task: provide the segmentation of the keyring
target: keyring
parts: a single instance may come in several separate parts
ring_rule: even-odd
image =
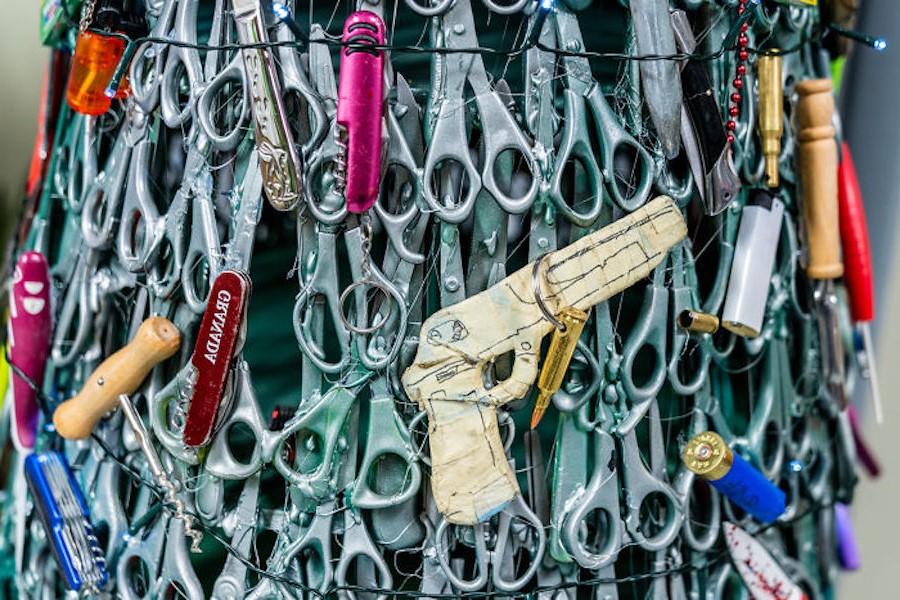
[[[545,303],[541,295],[540,286],[539,271],[544,259],[548,253],[544,253],[534,263],[531,281],[534,298],[538,307],[541,311],[544,317],[554,325],[558,329],[562,331],[566,331],[566,326],[558,320]]]
[[[393,305],[391,301],[393,297],[391,292],[385,284],[375,280],[367,279],[353,283],[344,290],[340,296],[338,315],[342,323],[351,333],[359,335],[365,335],[373,333],[385,325],[393,311]],[[368,327],[358,327],[350,323],[345,314],[344,309],[345,301],[350,293],[359,287],[369,285],[381,291],[388,302],[389,310],[382,318],[372,325]]]

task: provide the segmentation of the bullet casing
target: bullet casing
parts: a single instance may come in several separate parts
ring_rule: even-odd
[[[539,396],[536,402],[532,419],[532,428],[537,424],[546,409],[553,394],[559,390],[580,336],[589,314],[575,307],[563,307],[556,318],[566,327],[562,329],[554,329],[543,366],[538,379]]]
[[[784,114],[783,101],[782,66],[781,56],[773,54],[763,54],[758,59],[758,107],[759,111],[758,124],[765,164],[767,184],[770,188],[778,187],[779,183],[779,168],[778,163],[781,150],[781,140],[783,133],[783,118]]]

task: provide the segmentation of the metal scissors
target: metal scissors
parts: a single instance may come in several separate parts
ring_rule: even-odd
[[[685,516],[681,529],[681,536],[685,545],[695,553],[704,553],[710,551],[718,539],[721,523],[721,504],[718,492],[711,486],[699,480],[696,475],[682,464],[678,469],[673,486],[683,500],[682,511]],[[685,434],[687,439],[698,433],[708,430],[706,414],[700,406],[703,402],[698,402],[693,409],[690,424]],[[709,395],[709,387],[707,383],[698,394]]]
[[[334,582],[340,590],[340,595],[355,600],[356,594],[347,577],[351,567],[356,565],[356,585],[383,590],[391,590],[393,585],[391,570],[378,548],[373,543],[360,512],[352,507],[345,507],[344,514],[343,536],[341,544],[341,551],[334,572]],[[379,593],[376,598],[383,599],[388,597],[388,593]]]
[[[236,508],[233,513],[234,522],[231,543],[234,549],[245,559],[250,559],[255,539],[259,498],[259,487],[260,481],[259,474],[255,474],[246,480]],[[226,600],[237,600],[246,596],[246,565],[229,553],[221,572],[214,584],[212,596]]]
[[[149,115],[160,103],[160,93],[169,45],[165,43],[155,43],[147,42],[138,49],[129,67],[129,83],[131,95],[142,109]],[[179,4],[179,0],[162,0],[156,15],[156,20],[150,31],[150,37],[168,39],[174,36],[174,24],[175,14]],[[193,70],[195,81],[199,71]]]
[[[424,156],[424,143],[420,122],[421,112],[405,79],[398,73],[396,83],[397,103],[386,112],[390,142],[388,150],[386,173],[381,193],[373,209],[389,240],[391,252],[386,254],[383,264],[383,271],[387,274],[391,272],[394,262],[401,260],[414,265],[426,261],[421,246],[430,218],[420,209],[424,206],[422,170],[415,157]]]
[[[82,236],[90,248],[107,249],[113,241],[120,218],[124,190],[133,149],[143,138],[147,131],[148,116],[132,101],[127,101],[126,106],[125,124],[120,130],[114,146],[103,169],[87,187],[81,211]]]
[[[596,190],[596,202],[602,205],[602,194],[598,183],[606,179],[608,191],[614,202],[625,211],[633,211],[645,202],[655,177],[656,167],[649,153],[625,130],[605,99],[599,84],[593,77],[587,58],[563,55],[562,59],[565,85],[565,103],[562,142],[556,156],[553,182],[551,186],[552,193],[560,193],[560,179],[572,161],[579,162]],[[557,37],[560,49],[577,52],[585,49],[577,18],[563,8],[557,8],[554,17],[557,29]],[[593,130],[600,141],[599,164],[592,149],[589,134]],[[625,172],[616,166],[616,157],[634,158]],[[565,199],[559,198],[556,205],[565,204]],[[593,116],[593,123],[588,118],[588,109]]]
[[[194,110],[196,123],[216,150],[227,152],[234,150],[245,137],[250,128],[250,100],[243,60],[239,51],[235,51],[220,69],[222,50],[213,50],[207,53],[203,74],[206,82],[200,89],[193,91],[197,95]],[[227,41],[235,41],[236,35],[228,36],[228,31],[233,30],[233,19],[225,18],[231,12],[224,7],[227,0],[217,0],[209,36],[210,45],[222,45]]]
[[[430,208],[446,223],[461,223],[470,214],[482,186],[507,212],[518,214],[525,212],[532,204],[537,195],[539,181],[530,142],[525,136],[497,93],[491,86],[482,58],[478,54],[450,52],[434,62],[432,77],[441,87],[432,98],[432,117],[427,128],[427,138],[433,142],[429,144],[424,165],[424,196]],[[447,7],[437,22],[440,28],[433,32],[436,47],[452,49],[469,49],[479,46],[469,0],[441,3]],[[517,197],[512,196],[513,189],[505,190],[497,179],[495,164],[502,154],[516,154],[516,168],[530,177],[530,183],[525,193]],[[480,170],[471,157],[466,121],[467,105],[465,88],[471,86],[481,125],[483,150],[483,163]],[[460,168],[463,179],[460,186],[461,201],[443,196],[434,188],[440,173],[451,168],[451,164]],[[421,15],[423,8],[408,0],[408,4]]]
[[[655,269],[651,284],[646,288],[644,300],[637,320],[623,346],[620,379],[633,408],[621,425],[625,429],[630,429],[642,418],[651,401],[656,397],[667,380],[675,392],[681,395],[692,395],[702,386],[707,376],[707,367],[711,359],[709,335],[685,332],[677,328],[676,317],[680,311],[700,304],[691,284],[692,261],[688,247],[683,243],[673,249],[668,259]],[[634,376],[639,354],[645,349],[653,351],[653,367],[646,382],[639,383]],[[671,289],[665,285],[666,273],[671,268]],[[695,364],[685,364],[685,356],[694,360]],[[683,380],[683,372],[688,372],[688,381]]]
[[[116,578],[119,583],[117,592],[126,600],[137,600],[145,598],[154,598],[158,589],[158,580],[167,531],[169,530],[169,521],[175,521],[162,511],[155,519],[149,527],[144,529],[143,533],[136,533],[127,537],[125,541],[125,547],[116,564]],[[134,517],[130,521],[134,523],[137,516],[146,514],[150,506],[151,492],[146,488],[141,490]]]
[[[351,340],[355,340],[356,354],[365,367],[372,370],[381,369],[389,365],[400,349],[407,319],[403,294],[372,265],[371,275],[389,295],[384,309],[388,314],[378,313],[371,325],[369,317],[369,304],[364,286],[357,286],[353,292],[355,308],[354,326],[360,331],[352,334],[340,303],[339,276],[336,271],[338,234],[319,223],[316,227],[317,246],[308,252],[301,268],[302,288],[295,303],[293,315],[294,328],[301,351],[323,373],[338,373],[347,369],[352,357]],[[354,281],[361,281],[362,243],[359,227],[343,233]],[[333,331],[337,340],[337,356],[324,345],[324,331]],[[363,329],[372,334],[371,339],[362,333]],[[398,309],[390,307],[392,302]]]
[[[416,459],[416,453],[412,446],[409,430],[395,409],[393,396],[389,393],[387,383],[381,376],[372,381],[368,425],[365,448],[353,488],[351,499],[352,506],[370,510],[384,509],[403,503],[410,499],[419,491],[421,483],[421,471]],[[378,481],[377,490],[372,488],[372,482]],[[396,481],[388,481],[389,477]]]
[[[649,465],[645,465],[638,443],[636,427],[624,432],[620,426],[617,430],[622,436],[619,440],[619,455],[625,512],[624,527],[630,538],[644,549],[652,552],[664,549],[674,541],[678,534],[684,516],[679,496],[666,480],[666,456],[658,404],[652,401],[647,414],[649,431]]]
[[[540,520],[519,495],[497,517],[496,532],[490,532],[495,540],[494,548],[488,549],[487,545],[490,523],[482,523],[472,526],[458,526],[441,519],[435,530],[434,535],[438,561],[445,575],[455,589],[470,592],[483,589],[490,581],[496,589],[505,592],[518,591],[534,577],[539,567],[547,545],[546,533]],[[451,546],[460,543],[474,547],[475,557],[474,578],[467,579],[455,570],[456,561],[450,559]],[[523,550],[527,555],[527,567],[523,569],[521,564],[516,564]],[[530,542],[521,541],[530,537]],[[450,535],[452,526],[454,535]]]
[[[204,73],[199,50],[195,47],[198,40],[198,18],[199,0],[177,0],[175,11],[173,29],[166,37],[182,42],[187,45],[170,45],[167,52],[166,61],[159,82],[159,103],[162,120],[170,128],[183,128],[194,115],[197,95],[204,85]],[[214,19],[222,15],[224,11],[218,10]]]
[[[340,470],[342,458],[349,444],[347,431],[351,429],[356,395],[354,387],[336,385],[323,394],[305,399],[294,416],[279,434],[273,457],[273,464],[280,474],[306,498],[321,500],[333,496],[336,490],[336,477]],[[293,440],[296,448],[305,450],[298,453],[295,464],[290,464],[284,446],[289,440]],[[355,385],[361,385],[367,380],[364,374]]]
[[[618,469],[616,465],[616,443],[612,435],[598,426],[590,436],[593,443],[593,472],[578,496],[574,496],[566,505],[561,515],[560,542],[567,553],[580,567],[596,570],[612,563],[618,555],[624,536],[624,526],[620,517]]]

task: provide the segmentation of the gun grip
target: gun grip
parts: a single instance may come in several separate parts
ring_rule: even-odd
[[[449,522],[464,525],[473,525],[486,520],[501,510],[519,494],[519,487],[504,452],[495,407],[483,403],[429,399],[423,402],[430,424],[429,435],[432,466],[432,489],[436,506]]]

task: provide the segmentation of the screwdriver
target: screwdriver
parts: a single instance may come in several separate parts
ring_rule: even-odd
[[[841,409],[846,407],[844,384],[843,351],[841,342],[834,279],[841,277],[844,271],[840,253],[841,249],[838,213],[837,148],[833,123],[834,103],[831,79],[811,79],[797,83],[795,88],[798,95],[797,112],[800,172],[803,215],[807,253],[806,273],[809,278],[816,281],[814,296],[817,307],[823,373],[828,393]]]
[[[864,210],[855,167],[850,149],[847,143],[843,142],[841,148],[841,161],[839,166],[838,185],[840,232],[845,266],[844,281],[848,294],[850,314],[862,342],[864,357],[860,362],[863,366],[862,375],[868,382],[874,407],[876,422],[880,424],[883,420],[882,406],[870,329],[870,323],[875,316],[872,265],[870,245]]]

